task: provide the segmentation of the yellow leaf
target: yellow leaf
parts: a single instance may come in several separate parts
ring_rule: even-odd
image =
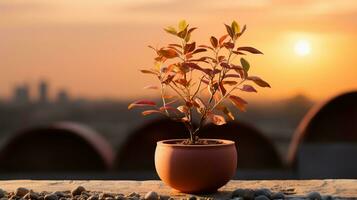
[[[240,33],[240,29],[239,24],[235,21],[233,21],[231,25],[233,31],[235,35],[236,34]]]
[[[188,25],[186,21],[185,20],[181,20],[181,22],[180,20],[178,24],[179,32],[184,30],[187,26]]]

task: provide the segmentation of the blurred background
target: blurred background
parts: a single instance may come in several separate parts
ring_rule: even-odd
[[[128,111],[127,107],[130,102],[137,99],[158,97],[155,92],[143,90],[144,85],[156,83],[154,78],[140,74],[139,70],[153,65],[153,53],[146,45],[160,46],[176,39],[162,31],[164,26],[175,25],[181,18],[200,28],[193,34],[193,40],[208,44],[210,35],[220,36],[225,33],[224,24],[236,20],[242,25],[247,24],[247,30],[239,45],[253,46],[264,52],[263,56],[248,56],[252,73],[261,77],[270,83],[272,89],[260,89],[257,94],[241,94],[249,102],[248,113],[236,113],[237,120],[219,128],[209,127],[203,131],[202,137],[228,138],[237,141],[239,155],[236,179],[349,178],[357,178],[357,103],[357,58],[354,54],[357,46],[357,2],[353,0],[285,0],[224,0],[220,1],[206,0],[183,1],[175,0],[105,0],[50,1],[42,0],[2,0],[0,4],[0,179],[20,178],[51,179],[158,179],[152,162],[156,141],[162,139],[185,137],[184,128],[179,124],[154,116],[142,117],[139,111]]]

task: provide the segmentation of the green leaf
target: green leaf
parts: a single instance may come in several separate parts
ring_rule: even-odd
[[[188,25],[186,21],[184,20],[180,20],[182,21],[179,21],[178,25],[179,31],[183,31]]]
[[[246,59],[242,58],[241,57],[240,61],[243,68],[245,72],[248,72],[249,71],[250,65],[248,61]]]
[[[240,29],[239,24],[235,21],[233,21],[231,25],[231,27],[233,31],[234,35],[236,35],[236,34],[240,33]]]
[[[174,27],[170,26],[166,28],[163,29],[166,31],[166,32],[174,35],[177,35],[177,31]]]

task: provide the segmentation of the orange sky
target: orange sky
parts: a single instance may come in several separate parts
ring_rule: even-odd
[[[356,54],[357,42],[357,1],[353,0],[249,0],[244,1],[234,0],[194,0],[190,1],[168,0],[156,0],[152,1],[142,0],[76,0],[49,1],[45,0],[2,0],[0,4],[0,96],[9,96],[14,85],[26,82],[35,85],[41,77],[50,80],[52,92],[62,88],[68,89],[71,95],[77,97],[81,96],[93,98],[116,98],[120,99],[133,98],[150,94],[142,87],[156,80],[139,73],[138,69],[151,65],[153,53],[146,46],[150,44],[156,46],[175,39],[163,32],[162,28],[169,25],[174,25],[181,19],[186,19],[191,25],[200,27],[193,36],[195,40],[207,43],[210,35],[220,35],[224,33],[223,23],[228,23],[234,19],[241,24],[247,24],[248,28],[240,43],[253,46],[265,52],[265,56],[249,56],[253,73],[262,77],[272,85],[272,89],[259,89],[260,95],[253,94],[252,98],[270,99],[285,98],[300,92],[314,99],[319,100],[347,90],[357,89],[357,58]],[[308,41],[311,46],[311,53],[305,56],[299,56],[294,51],[294,44],[300,40]]]

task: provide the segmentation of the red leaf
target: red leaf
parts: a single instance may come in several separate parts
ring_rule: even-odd
[[[268,88],[272,87],[265,81],[258,77],[254,76],[251,76],[246,79],[251,80],[259,86],[264,87],[270,87]]]
[[[227,68],[230,69],[232,67],[227,63],[224,62],[220,64],[223,68]]]
[[[234,47],[234,43],[230,42],[227,42],[222,45],[228,49],[233,49]]]
[[[225,90],[224,86],[222,82],[219,83],[219,88],[223,96],[226,94],[226,88]]]
[[[196,47],[196,43],[194,41],[193,43],[189,43],[185,45],[184,50],[184,54],[190,53],[190,52],[194,51],[195,47]]]
[[[224,35],[219,39],[219,44],[221,47],[224,41],[228,36],[228,34]]]
[[[246,111],[245,106],[247,103],[246,101],[239,97],[238,96],[230,95],[229,98],[236,107],[240,110],[244,112]]]
[[[155,113],[159,113],[162,114],[162,112],[157,110],[145,110],[147,111],[143,111],[142,114],[143,115],[145,116],[151,114]]]
[[[239,78],[241,77],[237,74],[226,74],[225,77],[228,78]]]
[[[232,29],[229,25],[225,24],[226,29],[229,36],[233,39],[234,35],[234,33]]]
[[[193,54],[194,54],[207,51],[206,49],[200,48],[198,50],[197,48],[194,52],[193,50]]]
[[[193,69],[199,70],[209,75],[211,74],[209,69],[206,69],[202,68],[198,65],[194,63],[183,63],[183,67],[187,67]]]
[[[155,106],[156,104],[155,102],[148,100],[140,100],[136,101],[132,103],[128,106],[128,110],[129,109],[136,107],[151,106]]]
[[[208,116],[210,120],[211,120],[213,124],[218,125],[222,125],[226,124],[226,121],[224,117],[220,115],[213,114],[209,114],[209,116]]]
[[[170,106],[165,105],[167,106],[163,106],[158,109],[161,111],[167,111],[171,110],[176,112],[179,111],[175,108]]]
[[[143,73],[148,74],[152,74],[157,75],[158,73],[152,70],[148,70],[142,69],[144,70],[139,70]]]
[[[171,49],[161,49],[158,51],[159,55],[160,55],[166,58],[174,58],[178,56],[178,54],[175,50]]]
[[[142,89],[158,89],[158,86],[150,85],[146,86]]]
[[[262,52],[252,47],[240,47],[236,49],[239,51],[245,51],[255,54],[264,54]]]
[[[232,86],[237,84],[237,82],[235,81],[222,81],[223,84],[226,84]]]
[[[257,91],[253,86],[249,85],[242,85],[244,86],[240,89],[243,91],[250,92],[257,92]]]
[[[218,40],[213,36],[211,36],[210,41],[213,47],[216,48],[217,48],[218,44]]]

